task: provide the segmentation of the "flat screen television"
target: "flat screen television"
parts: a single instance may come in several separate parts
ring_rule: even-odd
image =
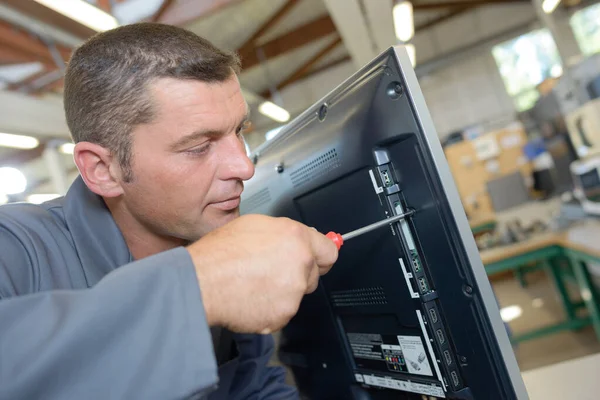
[[[331,231],[344,233],[400,213],[413,212],[406,219],[348,241],[341,248],[338,260],[329,274],[322,277],[317,291],[304,297],[298,313],[280,333],[279,360],[290,369],[303,399],[423,399],[422,395],[440,398],[469,399],[526,399],[527,395],[499,309],[483,266],[437,134],[406,51],[400,48],[390,48],[284,127],[276,137],[251,154],[257,173],[246,185],[241,207],[243,214],[256,213],[293,218],[324,233]]]

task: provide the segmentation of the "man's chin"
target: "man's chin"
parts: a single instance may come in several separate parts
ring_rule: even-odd
[[[191,236],[190,234],[188,238],[191,242],[198,240],[212,231],[221,227],[232,221],[240,216],[239,207],[238,209],[232,210],[225,213],[220,213],[220,215],[212,216],[209,221],[206,219],[199,224],[200,225],[195,227],[200,229],[196,230]]]
[[[225,212],[227,213],[222,213],[218,217],[214,218],[213,223],[211,223],[212,229],[216,229],[221,227],[232,221],[240,216],[239,206],[238,208]]]

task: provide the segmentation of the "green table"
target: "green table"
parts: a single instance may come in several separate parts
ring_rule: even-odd
[[[470,221],[470,227],[472,232],[474,236],[476,236],[482,233],[489,232],[493,231],[496,227],[497,223],[496,219],[491,217],[486,218],[481,218],[476,221]]]
[[[520,243],[482,251],[481,257],[489,276],[508,271],[514,271],[519,279],[524,282],[523,269],[544,269],[551,279],[558,293],[566,315],[566,320],[560,323],[538,329],[515,336],[510,339],[515,343],[533,339],[566,330],[577,330],[592,323],[598,339],[600,341],[600,299],[591,280],[586,263],[600,263],[600,251],[596,249],[591,249],[568,240],[568,232],[560,233],[545,234]],[[575,302],[570,298],[567,288],[569,282],[575,283],[582,297],[583,302]],[[578,315],[579,309],[587,309],[587,315],[583,316]],[[600,241],[600,227],[597,235]]]

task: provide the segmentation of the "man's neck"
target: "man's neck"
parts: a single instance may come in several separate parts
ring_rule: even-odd
[[[187,244],[184,240],[170,237],[157,235],[149,230],[149,228],[140,223],[132,214],[122,207],[106,200],[105,202],[111,213],[115,222],[119,228],[132,255],[134,260],[138,260],[165,251]]]

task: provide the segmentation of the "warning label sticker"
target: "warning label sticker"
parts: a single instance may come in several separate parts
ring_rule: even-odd
[[[407,366],[408,372],[415,374],[433,376],[433,373],[426,355],[426,351],[421,339],[419,336],[397,336]]]
[[[352,351],[355,357],[364,359],[383,360],[383,358],[380,345],[381,345],[383,341],[381,335],[377,334],[353,333],[348,333],[347,336],[351,346]]]
[[[393,389],[434,396],[442,398],[446,397],[442,388],[433,384],[425,384],[401,380],[386,376],[384,377],[364,374],[363,379],[358,382],[363,382],[369,385]]]

